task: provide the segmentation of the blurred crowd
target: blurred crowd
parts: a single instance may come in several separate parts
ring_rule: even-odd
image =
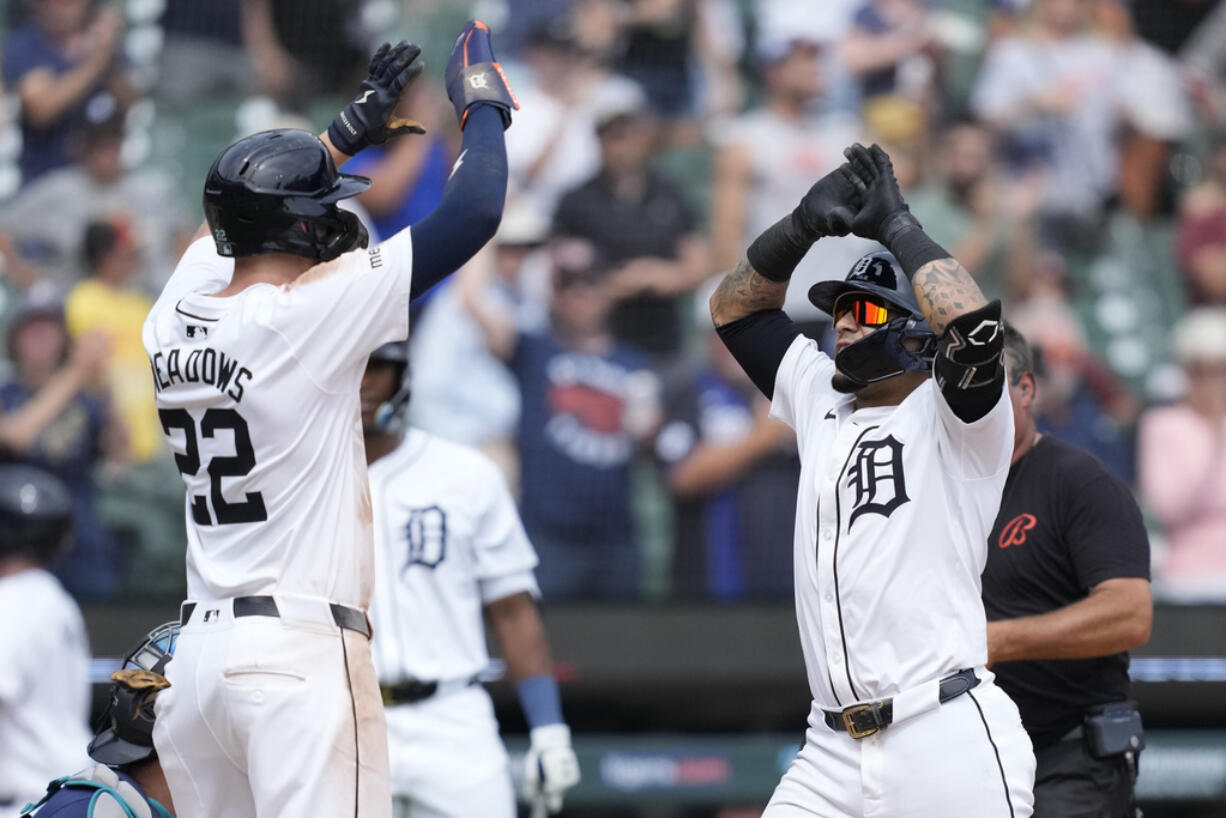
[[[884,145],[920,223],[973,273],[1039,351],[1039,429],[1086,449],[1137,490],[1153,532],[1155,593],[1169,600],[1226,602],[1226,4],[1207,0],[484,0],[474,7],[437,0],[175,0],[118,4],[93,0],[6,0],[0,115],[0,320],[7,343],[0,375],[0,455],[52,470],[71,486],[78,506],[76,545],[56,571],[78,598],[181,592],[182,488],[163,442],[139,328],[200,216],[199,188],[208,159],[241,132],[293,125],[319,130],[362,75],[372,43],[404,36],[423,42],[430,66],[404,105],[430,132],[363,153],[344,168],[376,180],[356,205],[375,235],[387,236],[421,219],[437,202],[459,144],[437,72],[457,23],[476,12],[488,22],[522,107],[507,135],[511,182],[505,218],[493,243],[419,305],[413,320],[411,424],[482,449],[504,468],[541,561],[539,580],[549,598],[786,598],[791,594],[792,528],[799,464],[791,431],[769,419],[767,406],[712,332],[705,296],[759,232],[792,209],[813,182],[842,162],[842,148],[856,140]],[[786,309],[814,337],[829,345],[829,321],[804,298],[811,281],[841,277],[873,244],[855,237],[821,239],[798,269]]]

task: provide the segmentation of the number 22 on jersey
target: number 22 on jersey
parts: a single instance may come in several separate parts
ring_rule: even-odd
[[[213,440],[217,430],[230,430],[233,435],[234,455],[213,455],[209,460],[206,469],[210,479],[210,496],[192,495],[190,499],[193,521],[199,525],[221,525],[267,521],[267,512],[261,492],[248,492],[242,502],[227,501],[222,490],[222,478],[247,476],[255,465],[255,457],[247,423],[235,409],[211,408],[205,411],[199,422],[199,435],[196,422],[186,409],[159,409],[158,413],[165,433],[169,436],[172,429],[182,430],[184,437],[184,453],[173,455],[179,470],[185,477],[195,477],[202,466],[199,441],[201,437]]]

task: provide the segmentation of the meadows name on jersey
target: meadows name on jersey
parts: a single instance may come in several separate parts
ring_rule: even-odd
[[[254,377],[251,369],[240,365],[236,359],[210,347],[196,348],[189,351],[180,347],[173,347],[167,352],[157,351],[150,360],[154,375],[155,388],[159,393],[177,383],[204,383],[215,387],[236,402],[241,402],[245,385]]]

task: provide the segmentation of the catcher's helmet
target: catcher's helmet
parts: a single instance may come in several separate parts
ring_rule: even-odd
[[[407,404],[411,394],[410,377],[409,350],[407,341],[384,343],[372,353],[369,360],[391,363],[398,368],[397,377],[399,387],[390,399],[379,407],[376,417],[376,422],[380,427],[389,428],[401,422],[403,409]]]
[[[180,628],[179,621],[170,621],[154,629],[125,657],[122,668],[111,675],[113,682],[108,703],[101,717],[99,729],[88,748],[89,755],[98,762],[112,766],[121,766],[155,756],[152,735],[155,718],[154,701],[159,691],[169,686],[164,676],[165,666],[173,656]]]
[[[315,135],[294,128],[260,132],[244,138],[225,149],[214,162],[205,181],[203,200],[205,212],[219,255],[237,257],[276,252],[300,255],[318,261],[327,261],[369,242],[368,233],[354,214],[337,207],[340,200],[357,195],[372,183],[369,178],[339,173],[326,147]]]
[[[869,335],[845,347],[835,358],[836,366],[857,388],[907,372],[926,372],[931,370],[936,350],[936,335],[924,319],[910,283],[893,254],[880,250],[858,259],[843,281],[823,281],[812,286],[809,291],[809,300],[822,311],[832,315],[834,303],[844,292],[866,292],[879,297],[907,313],[891,320]],[[903,342],[908,339],[916,339],[921,343],[916,351],[909,350]]]
[[[61,481],[47,472],[22,464],[0,464],[0,556],[23,555],[48,564],[70,547],[73,528],[73,505],[70,493]]]

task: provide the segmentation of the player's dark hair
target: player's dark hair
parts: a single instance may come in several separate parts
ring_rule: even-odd
[[[1016,385],[1025,372],[1034,373],[1035,367],[1033,351],[1024,336],[1014,327],[1006,321],[1003,322],[1004,344],[1003,354],[1005,359],[1006,371],[1011,385]]]
[[[115,248],[120,239],[119,230],[113,223],[106,221],[93,221],[87,225],[81,247],[81,258],[87,272],[93,274],[96,270],[101,260]]]

